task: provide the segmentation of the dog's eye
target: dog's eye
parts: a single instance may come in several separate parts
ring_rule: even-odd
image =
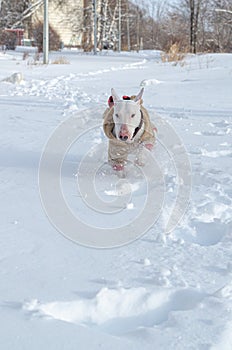
[[[135,116],[135,114],[133,114],[132,113],[131,118],[134,118]]]
[[[117,114],[114,115],[118,118],[119,118],[119,115]]]

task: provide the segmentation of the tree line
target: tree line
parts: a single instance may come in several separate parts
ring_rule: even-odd
[[[95,17],[97,49],[129,50],[154,49],[166,51],[174,44],[178,44],[181,51],[194,53],[201,52],[232,52],[232,0],[176,0],[175,2],[167,0],[86,0],[79,1],[62,0],[49,0],[57,3],[56,5],[61,7],[71,2],[77,4],[71,7],[68,14],[74,35],[78,35],[82,37],[81,46],[85,51],[89,51],[93,49],[94,34],[94,19]],[[0,0],[0,29],[12,27],[16,23],[27,24],[35,36],[35,30],[28,25],[30,21],[30,17],[28,9],[31,5],[31,1],[27,0]],[[27,18],[23,18],[22,14],[27,14]],[[93,12],[95,7],[96,13]]]

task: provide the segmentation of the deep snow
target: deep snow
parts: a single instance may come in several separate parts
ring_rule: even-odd
[[[232,288],[231,175],[232,55],[228,54],[189,56],[182,64],[161,63],[158,52],[142,52],[138,54],[105,54],[95,56],[63,51],[63,55],[71,62],[67,65],[34,65],[32,57],[23,61],[21,52],[0,53],[0,76],[1,132],[0,167],[1,214],[0,269],[1,276],[0,295],[1,320],[0,341],[1,349],[109,349],[197,349],[232,350]],[[106,106],[111,86],[121,95],[138,93],[141,85],[145,87],[144,104],[151,112],[153,121],[158,127],[158,142],[152,154],[162,172],[165,189],[165,196],[161,214],[151,229],[134,242],[122,247],[102,250],[85,247],[72,242],[56,231],[48,219],[41,205],[38,182],[39,161],[47,140],[61,122],[73,116],[84,130],[88,130],[93,123],[102,124],[101,114]],[[132,186],[132,193],[119,216],[109,215],[105,216],[88,208],[77,187],[78,165],[87,152],[98,145],[103,145],[93,162],[88,163],[88,172],[99,161],[103,165],[98,171],[95,189],[104,200],[120,199],[116,185],[118,178],[105,163],[107,143],[100,127],[88,132],[70,148],[64,159],[61,180],[66,199],[73,211],[77,211],[84,222],[90,222],[95,226],[111,228],[132,223],[142,210],[146,200],[144,184],[140,172],[131,166],[126,175]],[[180,185],[173,160],[163,145],[167,146],[166,131],[174,129],[186,149],[191,165],[192,180],[190,201],[185,215],[176,228],[169,234],[164,234],[166,224],[173,206]],[[21,73],[24,78],[18,85],[3,80],[17,72]],[[50,56],[51,60],[62,53],[55,53]]]

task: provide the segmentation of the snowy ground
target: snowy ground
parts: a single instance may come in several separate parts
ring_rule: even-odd
[[[160,62],[158,52],[143,52],[139,54],[104,54],[96,56],[66,52],[62,53],[71,63],[63,65],[34,65],[32,57],[22,61],[22,53],[11,52],[0,55],[1,148],[0,153],[1,228],[0,245],[0,307],[1,313],[0,348],[13,350],[70,349],[130,349],[227,350],[232,349],[232,265],[231,194],[232,176],[231,172],[232,66],[232,54],[202,55],[186,59],[184,63],[176,65]],[[110,249],[94,249],[75,244],[56,231],[48,219],[41,204],[38,183],[38,170],[40,157],[48,139],[57,126],[67,118],[75,117],[78,125],[87,130],[95,123],[101,125],[102,115],[112,86],[120,95],[137,93],[141,86],[145,87],[144,104],[151,112],[153,121],[158,127],[159,142],[152,154],[159,164],[165,184],[165,196],[160,217],[144,235],[130,244]],[[108,147],[100,126],[88,132],[71,147],[64,160],[61,179],[66,199],[73,211],[77,211],[81,218],[96,227],[117,227],[114,216],[93,212],[89,209],[77,189],[76,183],[78,164],[92,146],[101,145]],[[192,188],[189,205],[183,219],[171,233],[164,234],[166,222],[170,213],[178,191],[177,174],[173,161],[162,146],[167,144],[167,133],[168,129],[173,129],[185,146],[192,167]],[[141,176],[133,171],[126,173],[132,183],[132,197],[120,214],[121,226],[133,221],[141,208],[140,200],[144,200]],[[106,166],[106,151],[97,155],[104,166],[98,174],[96,188],[104,200],[116,199],[117,195],[114,185],[119,178]],[[25,78],[18,84],[3,81],[17,71]],[[51,55],[51,60],[56,59],[59,53]],[[156,193],[153,188],[154,200]]]

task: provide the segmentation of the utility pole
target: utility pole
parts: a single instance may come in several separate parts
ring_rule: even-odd
[[[94,55],[98,54],[97,53],[97,17],[96,2],[98,0],[93,0],[93,9],[94,25]]]
[[[129,19],[130,21],[129,14],[129,9],[128,0],[127,0],[126,4],[127,8],[126,6],[127,16],[127,41],[128,51],[132,50],[131,49],[130,38],[130,24]]]
[[[118,0],[118,7],[119,5],[118,14],[119,15],[118,22],[118,37],[119,35],[118,40],[118,52],[121,52],[121,0]]]
[[[43,64],[48,64],[48,60],[49,42],[49,36],[48,11],[48,0],[44,0],[44,16],[43,33]]]

